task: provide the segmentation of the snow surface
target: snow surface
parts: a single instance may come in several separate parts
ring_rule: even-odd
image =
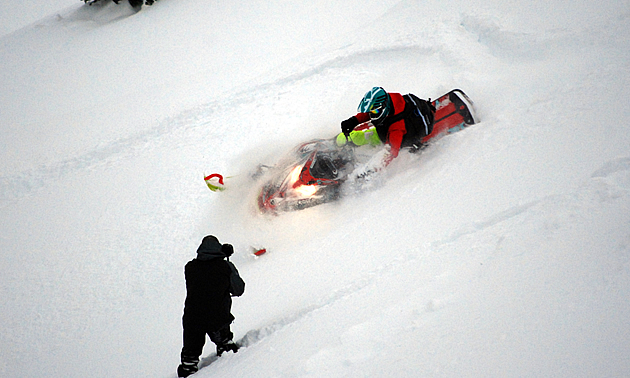
[[[0,48],[0,377],[174,377],[181,346],[181,317],[185,292],[183,268],[205,234],[214,234],[237,248],[233,259],[247,283],[245,296],[234,300],[234,333],[252,342],[236,354],[228,354],[199,372],[197,377],[494,377],[630,377],[630,10],[630,2],[465,0],[262,1],[161,0],[135,14],[126,3],[87,7],[80,2],[47,4],[47,15],[31,20],[40,4],[3,5]],[[257,163],[273,163],[294,145],[314,137],[333,137],[341,120],[353,114],[363,93],[376,84],[393,91],[433,98],[453,88],[463,88],[475,102],[481,123],[439,141],[419,155],[403,154],[384,173],[381,187],[334,203],[275,217],[262,217],[252,212],[254,189],[238,184]],[[229,192],[211,193],[201,178],[213,171],[235,174]],[[265,246],[270,252],[255,260],[249,253],[250,246]]]

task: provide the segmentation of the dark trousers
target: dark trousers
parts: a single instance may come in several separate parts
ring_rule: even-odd
[[[199,360],[199,356],[202,354],[206,339],[206,334],[209,336],[211,341],[217,345],[225,344],[233,339],[233,333],[231,332],[229,323],[217,330],[209,330],[196,324],[188,324],[184,323],[183,330],[183,346],[181,354],[182,362],[186,360],[190,361],[193,359],[197,361]]]

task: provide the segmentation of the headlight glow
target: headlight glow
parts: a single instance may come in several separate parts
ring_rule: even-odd
[[[301,185],[293,189],[296,191],[296,192],[305,197],[307,197],[311,196],[316,193],[317,189],[318,189],[317,186],[313,185]]]

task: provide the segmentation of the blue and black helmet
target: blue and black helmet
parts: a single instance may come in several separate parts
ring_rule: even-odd
[[[381,87],[374,87],[366,93],[358,107],[358,113],[368,113],[372,122],[375,123],[380,123],[386,118],[390,111],[391,107],[391,101],[389,96],[385,90]]]

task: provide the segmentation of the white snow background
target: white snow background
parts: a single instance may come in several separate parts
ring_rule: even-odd
[[[205,234],[235,245],[234,260],[247,284],[246,293],[233,304],[235,338],[248,337],[250,345],[200,370],[200,377],[630,377],[630,2],[463,0],[262,1],[161,0],[135,14],[126,2],[89,7],[78,1],[46,3],[46,16],[37,2],[7,2],[2,7],[0,47],[0,368],[1,377],[174,377],[181,346],[181,318],[185,292],[183,269]],[[434,98],[453,88],[461,88],[475,101],[480,123],[439,141],[418,155],[404,153],[388,167],[378,188],[336,202],[275,217],[259,216],[252,210],[255,189],[247,184],[247,174],[259,163],[272,164],[297,143],[316,137],[332,137],[339,129],[339,122],[353,114],[363,94],[374,85],[398,92]],[[226,193],[210,193],[202,176],[215,171],[231,176]],[[265,246],[269,252],[256,260],[249,246]],[[215,350],[209,342],[203,356]]]

